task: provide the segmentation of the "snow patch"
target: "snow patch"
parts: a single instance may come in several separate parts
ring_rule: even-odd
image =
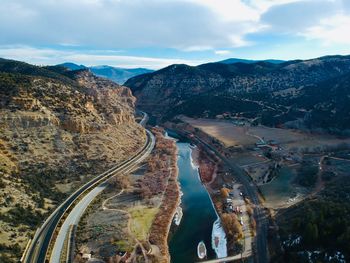
[[[179,140],[173,137],[169,136],[167,131],[165,131],[164,136],[165,139],[177,141]]]
[[[199,171],[199,166],[195,164],[192,156],[192,151],[193,151],[191,147],[190,148],[190,157],[191,165],[193,169],[198,171],[198,169]],[[199,172],[198,172],[198,176],[199,176]]]
[[[181,222],[183,215],[183,210],[181,206],[182,199],[183,193],[181,190],[181,185],[180,187],[180,200],[174,216],[173,221],[176,226],[179,226]]]
[[[222,227],[220,218],[218,217],[216,221],[213,223],[212,240],[212,247],[215,252],[217,256],[217,258],[220,258],[227,257],[227,244],[226,235]]]
[[[300,236],[295,236],[289,235],[288,239],[283,242],[283,245],[286,247],[292,247],[300,244],[300,243],[302,239],[302,237]]]

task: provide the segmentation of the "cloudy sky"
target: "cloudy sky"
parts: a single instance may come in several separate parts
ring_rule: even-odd
[[[350,0],[345,0],[1,0],[0,11],[0,57],[11,58],[37,64],[55,64],[67,61],[89,65],[98,65],[105,64],[123,67],[137,67],[160,68],[173,63],[186,63],[192,65],[225,59],[231,57],[254,59],[282,59],[311,58],[331,54],[350,54]]]

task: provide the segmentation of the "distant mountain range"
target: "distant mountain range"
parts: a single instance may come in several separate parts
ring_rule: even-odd
[[[119,84],[123,84],[130,78],[140,75],[154,72],[154,70],[143,68],[126,68],[114,67],[106,65],[88,67],[84,65],[80,65],[70,62],[66,62],[58,65],[59,66],[63,66],[71,70],[90,69],[95,75],[109,79]],[[279,64],[287,61],[270,59],[264,60],[251,60],[235,58],[230,58],[225,60],[223,60],[216,63],[229,64],[240,63],[251,64],[259,62],[266,62],[274,64]]]
[[[221,63],[211,63],[200,65],[195,67],[182,64],[172,65],[152,73],[133,77],[124,84],[131,88],[134,95],[138,98],[137,102],[139,107],[164,120],[183,114],[194,117],[213,117],[227,112],[232,116],[239,116],[252,119],[259,123],[271,126],[291,125],[297,128],[318,129],[325,129],[332,132],[339,132],[350,131],[350,89],[347,85],[350,78],[350,56],[328,56],[309,60],[299,60],[276,63],[261,61],[249,63],[236,62],[231,64]]]
[[[154,70],[147,69],[143,68],[134,68],[130,69],[124,68],[114,67],[106,65],[88,67],[83,65],[79,65],[74,63],[68,62],[64,63],[57,66],[62,66],[67,68],[71,70],[90,69],[95,75],[109,79],[119,84],[122,84],[130,78],[139,75],[153,72]]]

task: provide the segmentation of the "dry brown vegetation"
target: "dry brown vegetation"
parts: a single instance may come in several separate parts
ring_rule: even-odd
[[[247,198],[245,198],[246,206],[246,210],[249,217],[249,221],[250,229],[253,237],[254,236],[256,235],[256,222],[254,216],[254,212],[253,205],[249,199]]]
[[[224,197],[224,199],[229,197],[230,189],[223,187],[225,188],[221,188],[220,192],[222,197],[223,199]]]
[[[253,215],[253,210],[251,206],[247,206],[247,212],[250,217]]]
[[[155,127],[152,131],[156,137],[156,144],[153,152],[147,163],[147,171],[145,175],[139,180],[135,186],[140,189],[141,195],[145,198],[150,198],[155,195],[162,194],[166,189],[168,182],[168,180],[172,172],[169,168],[169,162],[173,162],[172,157],[176,150],[176,148],[173,141],[171,140],[164,139],[160,129],[155,129]]]
[[[216,168],[216,161],[218,161],[215,156],[211,155],[209,155],[206,151],[200,150],[199,153],[198,161],[199,165],[199,172],[201,179],[204,183],[206,183],[210,182],[213,178]]]
[[[250,217],[250,227],[252,235],[253,236],[257,235],[256,234],[256,219],[255,221],[254,217]]]
[[[156,137],[156,155],[154,155],[155,160],[159,159],[168,161],[164,163],[165,167],[163,170],[156,170],[152,173],[150,173],[151,177],[141,184],[151,187],[149,188],[151,193],[160,191],[158,189],[164,189],[163,199],[159,208],[159,211],[151,227],[149,238],[150,243],[158,246],[161,254],[161,258],[157,259],[157,262],[169,262],[169,257],[168,246],[167,242],[169,230],[175,211],[179,201],[179,186],[177,181],[178,171],[177,173],[176,152],[176,146],[174,141],[164,139],[161,129],[153,129],[152,131]],[[157,188],[157,182],[161,183]],[[165,173],[167,177],[162,174],[160,173]],[[158,179],[155,177],[161,177]]]
[[[235,241],[237,241],[242,238],[244,236],[241,224],[240,224],[236,214],[234,213],[223,213],[221,217],[222,223],[223,226],[226,234],[227,235]]]

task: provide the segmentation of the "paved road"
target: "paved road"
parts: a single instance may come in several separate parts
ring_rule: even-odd
[[[230,161],[220,153],[217,149],[196,136],[193,139],[194,143],[203,145],[203,146],[216,154],[231,170],[233,175],[238,182],[242,184],[244,194],[248,196],[251,201],[255,206],[254,212],[255,218],[257,225],[257,235],[255,241],[255,252],[253,248],[253,252],[255,255],[255,262],[260,263],[269,263],[267,245],[267,232],[268,224],[267,215],[264,209],[260,206],[260,202],[258,196],[257,186],[253,184],[250,179],[246,174],[244,170]],[[180,134],[189,135],[189,133],[184,131],[175,131]]]
[[[139,112],[142,114],[143,114],[143,118],[142,119],[139,123],[141,125],[144,127],[145,127],[149,119],[149,118],[148,114],[142,111]]]
[[[67,217],[63,223],[57,236],[51,256],[50,263],[60,263],[60,256],[62,252],[67,235],[69,231],[70,225],[77,225],[82,215],[91,202],[108,186],[104,181],[103,183],[96,187],[83,197],[82,200],[77,203]],[[115,173],[127,173],[131,170],[136,166],[148,156],[152,150],[154,146],[154,139],[152,134],[150,134],[151,140],[151,144],[149,148],[136,160],[129,165],[122,169]]]
[[[147,131],[147,141],[145,145],[141,151],[135,154],[135,156],[127,160],[103,173],[93,179],[89,182],[84,185],[76,191],[63,202],[49,217],[42,226],[35,234],[26,254],[23,262],[28,263],[44,263],[49,246],[56,228],[61,218],[74,202],[78,197],[96,187],[121,170],[132,166],[141,159],[144,154],[149,151],[154,145],[154,137],[151,132]],[[144,116],[140,124],[145,125],[145,119],[148,119],[148,115],[144,112]],[[79,216],[79,213],[75,214]]]

